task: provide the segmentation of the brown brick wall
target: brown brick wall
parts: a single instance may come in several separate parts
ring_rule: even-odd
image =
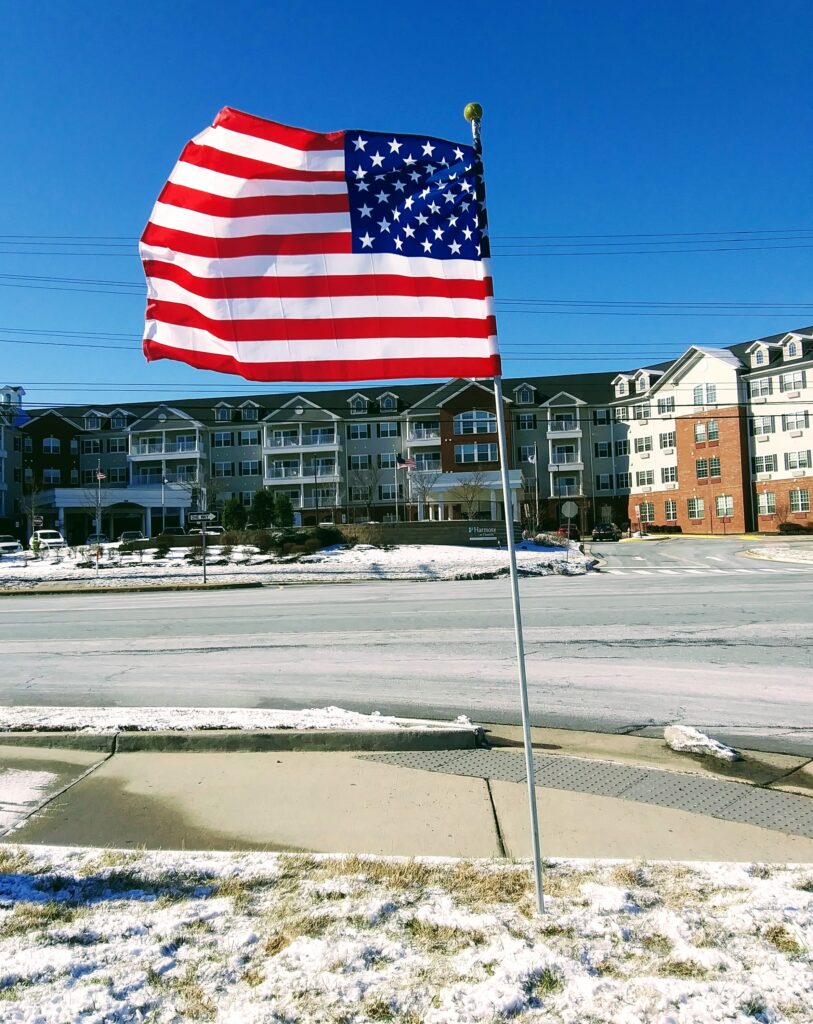
[[[791,512],[789,494],[791,490],[808,490],[811,502],[813,502],[813,476],[807,476],[801,478],[763,481],[756,483],[754,493],[775,493],[776,513],[772,515],[757,515],[757,529],[761,532],[777,532],[782,522],[797,523],[813,527],[813,513],[799,513]],[[756,511],[757,505],[755,497],[754,502]]]
[[[494,397],[489,395],[480,388],[470,387],[444,405],[441,409],[439,415],[441,439],[441,467],[444,472],[473,472],[494,470],[500,467],[499,459],[495,462],[481,462],[459,465],[454,462],[454,449],[456,444],[471,443],[487,443],[498,444],[498,436],[496,432],[492,434],[470,434],[458,436],[454,434],[454,416],[460,413],[472,410],[495,411]],[[509,403],[504,402],[507,448],[509,455],[509,468],[512,468],[512,433]]]
[[[635,506],[646,501],[655,503],[655,524],[665,524],[664,502],[669,499],[677,501],[677,523],[685,534],[727,534],[744,532],[751,527],[752,516],[748,469],[748,444],[744,408],[732,406],[675,418],[678,488],[667,491],[656,479],[655,488],[648,494],[634,494],[629,497],[630,522],[637,523]],[[694,423],[716,419],[719,426],[719,439],[715,441],[695,442]],[[696,459],[720,458],[720,476],[697,480]],[[716,515],[715,498],[724,495],[733,497],[733,516],[721,518]],[[702,498],[705,502],[704,520],[690,520],[688,516],[688,498]]]

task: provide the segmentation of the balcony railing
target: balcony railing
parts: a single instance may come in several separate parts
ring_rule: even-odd
[[[194,441],[190,442],[167,442],[165,445],[158,442],[145,441],[132,443],[130,450],[130,455],[156,455],[186,453],[198,453],[199,447]]]
[[[577,485],[560,485],[555,488],[554,489],[553,493],[555,497],[561,497],[578,496],[581,492],[581,488]]]
[[[195,483],[195,477],[168,473],[163,475],[159,472],[158,474],[134,474],[132,478],[132,486],[160,486],[163,480],[167,486],[180,484],[191,486]],[[124,484],[121,486],[128,486],[128,484]]]
[[[551,464],[558,465],[563,465],[577,463],[581,462],[581,458],[578,454],[574,453],[572,454],[563,454],[555,455],[550,459]]]
[[[441,466],[440,460],[432,462],[416,462],[416,472],[427,472],[432,471],[436,472],[441,470]]]
[[[338,470],[335,464],[327,465],[312,466],[304,465],[302,474],[304,478],[313,477],[325,477],[337,475]]]
[[[306,508],[334,508],[337,504],[336,494],[331,495],[317,498],[311,495],[305,496],[302,500],[299,507]]]
[[[300,477],[300,467],[271,467],[266,473],[266,477],[273,479],[292,478],[296,478]]]
[[[548,425],[548,431],[553,433],[574,431],[579,429],[579,424],[578,420],[551,420]]]
[[[335,445],[339,442],[336,434],[321,434],[319,435],[305,435],[301,437],[280,437],[270,436],[267,438],[266,447],[273,448],[322,447]]]
[[[424,429],[420,428],[416,428],[408,434],[408,440],[425,440],[440,439],[440,429],[428,428]]]

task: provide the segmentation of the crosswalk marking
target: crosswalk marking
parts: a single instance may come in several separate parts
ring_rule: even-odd
[[[800,573],[813,576],[813,568],[799,567],[790,566],[781,568],[768,567],[752,568],[733,568],[723,569],[715,567],[706,566],[702,568],[688,567],[677,567],[663,568],[652,566],[645,568],[634,566],[603,568],[600,572],[606,575],[633,575],[637,576],[646,575],[699,575],[710,576],[747,574],[751,575]]]

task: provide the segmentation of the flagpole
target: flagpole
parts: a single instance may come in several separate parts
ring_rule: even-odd
[[[534,875],[537,910],[543,914],[545,910],[533,757],[522,623],[514,533],[513,505],[511,496],[508,463],[509,455],[506,434],[501,375],[494,375],[494,389],[506,536],[509,560],[518,678],[520,697]],[[479,207],[478,225],[481,229],[481,254],[487,269],[490,252],[486,213],[481,138],[482,106],[471,102],[464,108],[464,116],[471,123],[475,160],[475,172],[477,196]]]

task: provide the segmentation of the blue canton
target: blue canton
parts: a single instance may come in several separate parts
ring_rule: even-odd
[[[386,135],[361,131],[346,131],[345,136],[345,172],[349,193],[353,253],[381,253],[449,259],[479,260],[481,256],[481,233],[478,223],[474,151],[472,147],[437,139],[411,135]]]

